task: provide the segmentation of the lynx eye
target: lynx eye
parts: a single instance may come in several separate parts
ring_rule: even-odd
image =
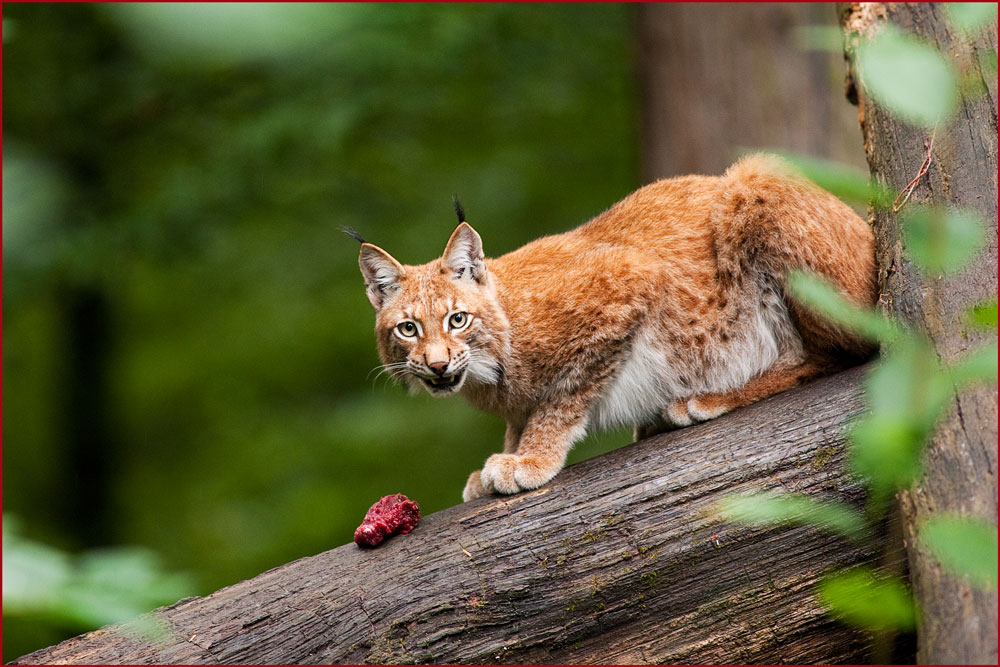
[[[449,327],[453,330],[461,330],[467,326],[471,320],[471,316],[465,312],[456,312],[451,314],[448,320]]]
[[[414,338],[418,333],[418,326],[412,321],[407,320],[397,324],[396,331],[402,336],[406,338]]]

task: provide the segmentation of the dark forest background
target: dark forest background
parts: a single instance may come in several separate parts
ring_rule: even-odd
[[[835,53],[809,50],[815,25],[835,25],[833,5],[383,5],[5,4],[3,8],[3,365],[4,661],[83,630],[189,594],[204,594],[288,561],[347,543],[371,502],[388,493],[405,492],[429,513],[457,503],[467,475],[502,445],[503,422],[456,401],[414,396],[377,375],[372,315],[357,268],[357,244],[337,230],[347,224],[410,264],[437,257],[455,225],[450,197],[459,195],[490,256],[583,222],[653,178],[691,172],[717,173],[747,148],[782,148],[862,165],[855,111],[842,99],[843,62]],[[588,438],[571,453],[571,464],[631,441],[626,430]]]

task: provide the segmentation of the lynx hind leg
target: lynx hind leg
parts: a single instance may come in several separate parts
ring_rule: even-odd
[[[685,406],[687,414],[692,421],[704,421],[718,417],[738,407],[742,407],[772,395],[802,384],[830,372],[831,365],[819,359],[809,359],[799,362],[778,362],[762,374],[751,380],[744,386],[731,392],[701,394],[686,401]]]

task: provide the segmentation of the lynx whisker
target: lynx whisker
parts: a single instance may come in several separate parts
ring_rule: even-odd
[[[375,384],[384,376],[387,381],[393,380],[399,381],[405,373],[407,366],[407,362],[398,362],[380,365],[374,368],[369,372],[366,381],[371,378],[372,373],[376,373],[372,383]]]

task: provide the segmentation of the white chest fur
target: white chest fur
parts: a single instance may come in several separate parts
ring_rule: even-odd
[[[724,345],[718,343],[696,363],[690,349],[671,350],[651,327],[640,332],[625,361],[608,387],[591,407],[588,421],[591,426],[603,429],[651,422],[673,401],[707,393],[726,392],[736,389],[766,370],[781,357],[802,356],[801,342],[790,321],[783,303],[776,302],[771,308],[758,308],[742,321],[742,325]],[[672,364],[671,358],[679,361]]]
[[[668,362],[666,351],[654,342],[652,334],[647,330],[640,333],[632,347],[626,360],[609,386],[593,405],[590,412],[589,423],[601,429],[613,428],[623,425],[647,423],[657,416],[672,398],[680,395],[683,390],[677,381],[676,372]]]

